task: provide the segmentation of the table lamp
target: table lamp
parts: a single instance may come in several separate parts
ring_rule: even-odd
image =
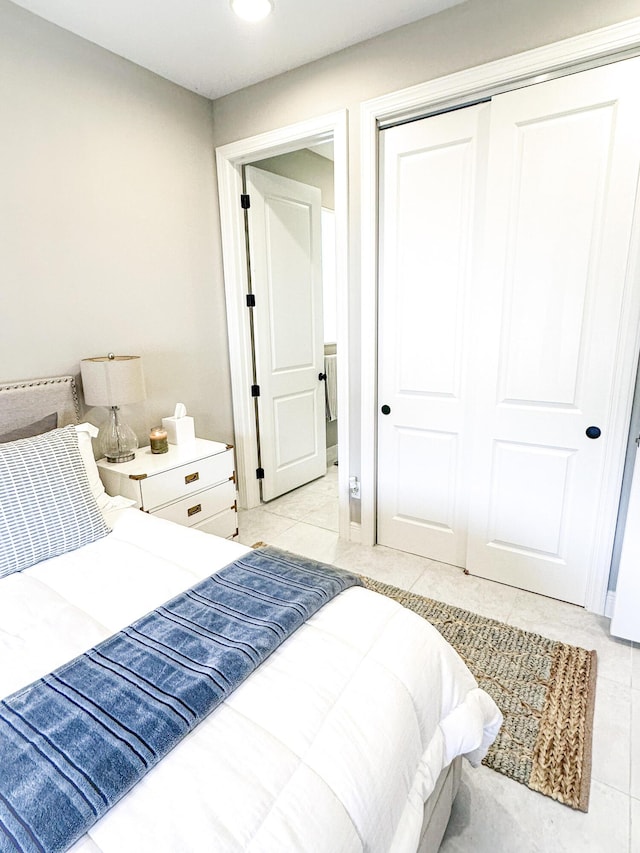
[[[120,419],[119,406],[142,402],[146,396],[141,356],[117,356],[111,353],[107,356],[82,359],[80,364],[85,403],[89,406],[106,406],[111,410],[108,424],[100,429],[98,437],[99,449],[109,462],[121,463],[133,460],[138,446],[138,440],[133,430]]]

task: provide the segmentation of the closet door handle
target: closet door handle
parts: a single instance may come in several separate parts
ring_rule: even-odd
[[[383,415],[389,415],[391,411],[391,409],[389,405],[385,404],[381,407],[381,411]]]
[[[591,439],[596,439],[600,437],[601,431],[599,427],[595,426],[589,426],[585,432],[586,436]]]
[[[327,377],[327,374],[325,373],[319,373],[318,376],[318,380],[321,381],[326,381]]]

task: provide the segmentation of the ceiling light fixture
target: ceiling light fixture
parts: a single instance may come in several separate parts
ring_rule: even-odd
[[[273,5],[271,0],[231,0],[231,6],[236,15],[244,20],[251,22],[256,22],[264,19],[273,11]]]

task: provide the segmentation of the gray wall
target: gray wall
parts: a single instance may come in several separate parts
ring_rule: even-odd
[[[363,101],[444,75],[635,17],[640,11],[635,0],[502,0],[469,0],[434,16],[383,35],[215,101],[213,105],[215,145],[220,145],[347,107],[349,116],[350,266],[350,366],[352,474],[359,474],[360,422],[360,372],[359,201],[360,181],[359,108]],[[222,269],[218,267],[218,276],[222,282]]]
[[[231,441],[233,434],[230,404],[224,298],[219,268],[211,103],[56,27],[5,0],[0,0],[0,382],[60,373],[78,374],[80,358],[113,352],[143,355],[148,391],[147,411],[140,414],[142,430],[173,411],[177,400],[184,402],[195,420],[199,435]]]
[[[210,103],[52,25],[5,0],[0,0],[0,103],[3,107],[0,147],[0,381],[77,371],[80,358],[113,350],[145,357],[148,389],[147,418],[149,423],[172,411],[178,398],[187,404],[201,436],[233,441],[219,220],[213,147],[338,109],[349,109],[350,181],[350,217],[352,445],[359,449],[359,105],[363,100],[445,74],[636,16],[638,0],[469,0],[459,6]],[[352,473],[360,473],[356,457]]]
[[[358,143],[353,125],[360,102],[395,90],[637,16],[640,12],[637,0],[486,0],[468,0],[462,4],[276,77],[216,100],[214,106],[216,145],[222,144],[345,107],[350,109],[351,141]],[[357,155],[357,145],[350,150],[353,157]]]

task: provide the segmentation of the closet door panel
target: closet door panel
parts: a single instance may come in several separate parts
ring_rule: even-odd
[[[430,472],[428,476],[408,480],[398,492],[396,509],[398,519],[408,522],[424,523],[427,518],[431,527],[449,531],[455,527],[455,492],[458,446],[458,436],[426,429],[399,428],[397,432],[398,468],[405,471],[413,469]]]
[[[397,337],[397,389],[400,393],[459,398],[461,375],[462,298],[461,285],[464,273],[465,246],[460,246],[467,232],[469,211],[465,204],[464,192],[469,170],[469,141],[456,142],[452,145],[403,154],[397,160],[397,252],[394,271],[398,317],[403,318],[402,332]]]
[[[514,132],[515,153],[510,218],[506,237],[505,310],[500,365],[500,396],[504,401],[576,406],[586,343],[582,333],[595,276],[591,275],[597,262],[597,237],[602,231],[605,194],[607,189],[607,151],[613,134],[615,114],[612,104],[586,111],[578,110],[516,126]]]
[[[573,451],[513,442],[496,441],[493,446],[492,475],[490,490],[488,521],[488,538],[495,545],[523,554],[542,555],[552,560],[561,559],[566,537],[566,498],[571,482]]]

